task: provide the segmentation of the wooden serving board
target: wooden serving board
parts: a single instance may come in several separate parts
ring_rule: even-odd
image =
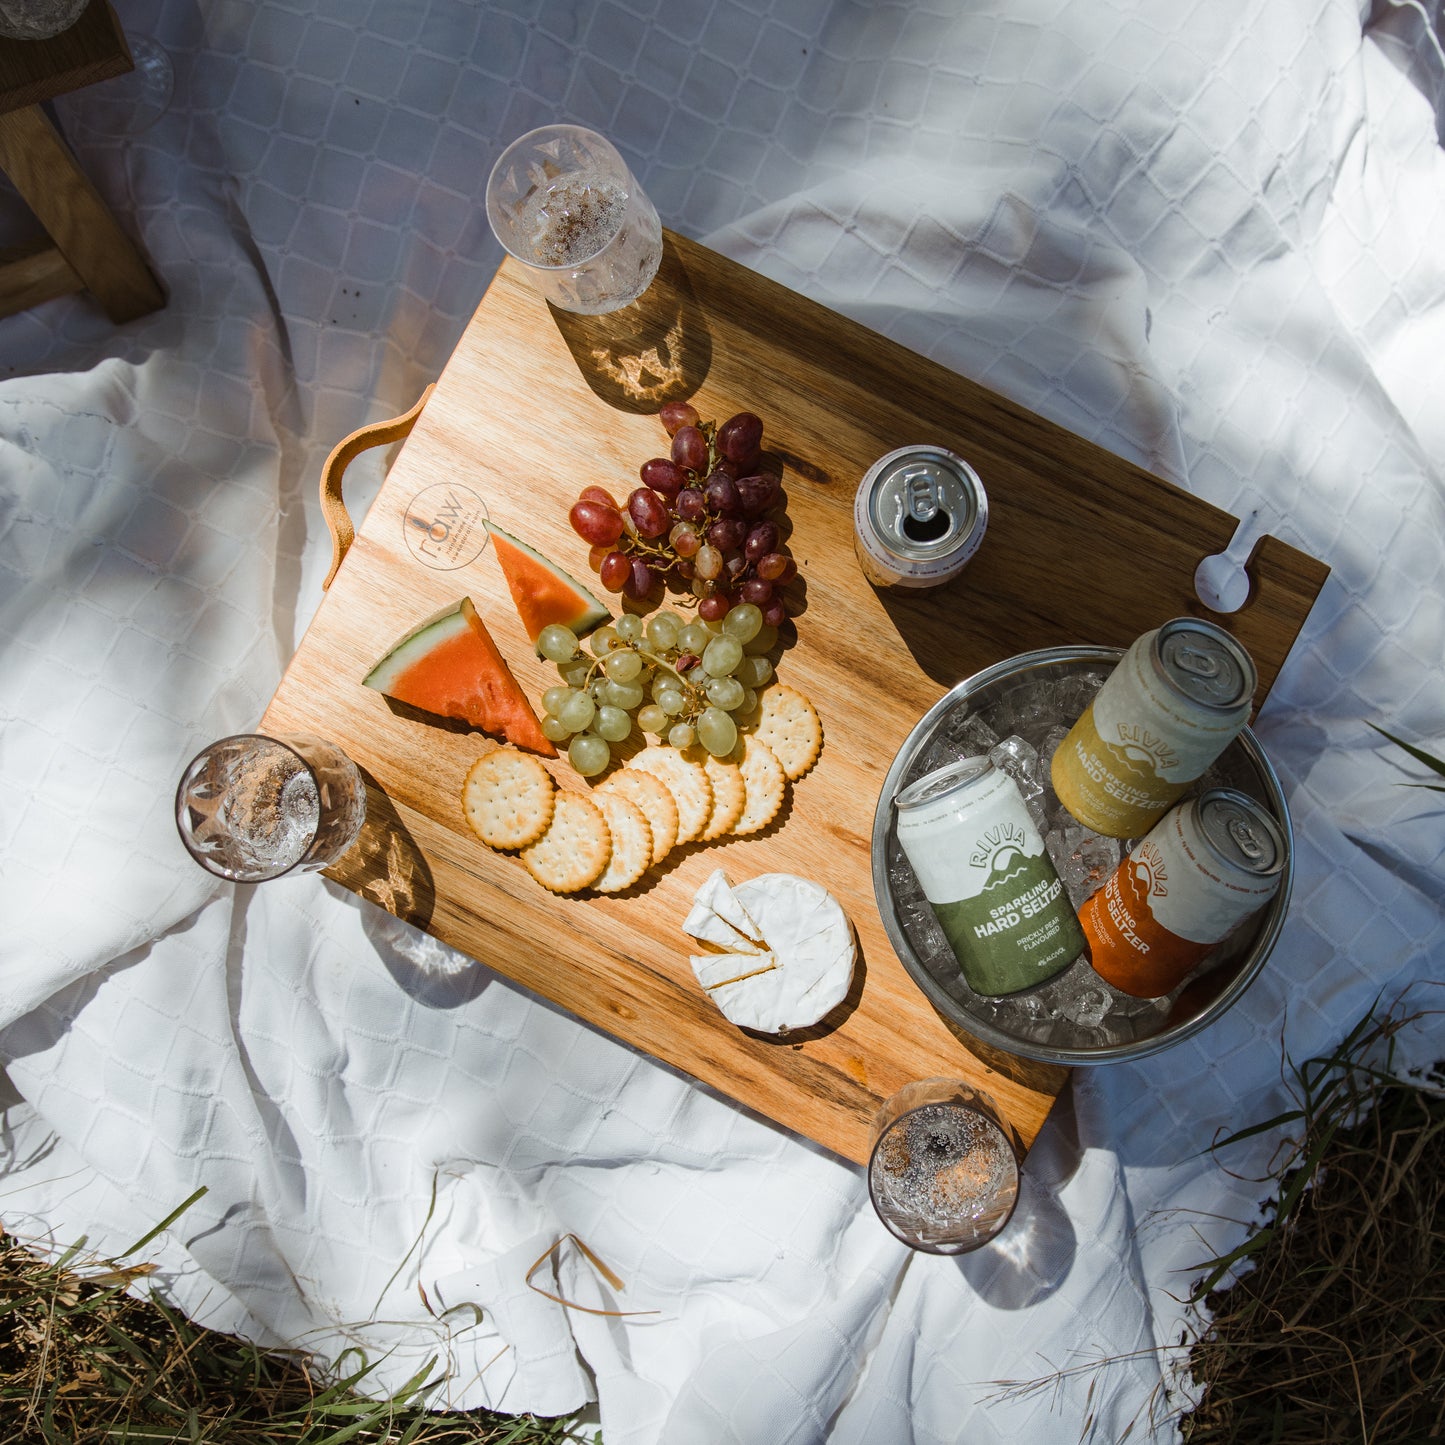
[[[636,307],[599,319],[551,312],[515,261],[504,263],[389,474],[261,723],[266,730],[308,730],[337,740],[368,773],[368,821],[361,840],[331,876],[577,1015],[848,1159],[864,1162],[874,1109],[905,1082],[937,1075],[961,1077],[995,1094],[1025,1146],[1033,1140],[1068,1071],[1003,1056],[952,1031],[916,988],[888,944],[871,887],[870,838],[880,785],[896,751],[924,711],[953,683],[1015,653],[1067,643],[1122,645],[1170,616],[1203,612],[1191,582],[1199,560],[1226,548],[1237,521],[998,396],[697,245],[670,234],[660,278]],[[680,848],[625,895],[553,897],[511,857],[487,851],[468,831],[457,804],[465,771],[488,741],[395,708],[359,681],[388,646],[425,616],[469,594],[530,698],[538,699],[556,673],[533,654],[490,548],[475,556],[478,496],[494,520],[584,579],[592,574],[566,513],[582,486],[598,483],[625,497],[644,459],[667,452],[656,408],[682,396],[716,421],[746,407],[765,418],[765,445],[782,457],[801,612],[778,675],[814,700],[826,732],[818,765],[793,785],[778,823],[753,838]],[[695,986],[681,924],[698,884],[720,865],[735,882],[774,870],[822,881],[839,899],[858,931],[859,965],[851,997],[819,1027],[780,1042],[733,1028]],[[914,441],[942,444],[972,461],[988,489],[992,516],[983,549],[955,582],[923,593],[878,592],[861,576],[852,545],[852,502],[860,476],[879,455]],[[1324,566],[1271,538],[1253,557],[1254,596],[1226,622],[1257,659],[1264,696],[1327,574]],[[561,761],[550,766],[562,787],[589,787]]]

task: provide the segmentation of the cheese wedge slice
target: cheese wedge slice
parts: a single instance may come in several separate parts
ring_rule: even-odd
[[[731,886],[723,869],[719,868],[709,875],[695,895],[695,906],[709,909],[754,944],[762,944],[763,936],[757,924]]]
[[[856,952],[852,926],[837,900],[820,885],[792,874],[765,874],[730,889],[720,869],[702,887],[684,928],[703,942],[716,943],[723,934],[708,915],[734,932],[739,941],[719,952],[691,957],[695,977],[727,1018],[736,1025],[772,1034],[812,1026],[845,999],[852,981]],[[732,912],[737,908],[756,934],[756,943],[712,910],[712,901]]]
[[[692,956],[691,961],[694,972],[704,989],[711,993],[777,970],[780,966],[775,954],[768,953],[756,953],[751,955],[729,954],[709,954]]]
[[[684,931],[697,941],[713,945],[723,950],[736,953],[756,955],[764,951],[761,946],[742,934],[722,917],[704,905],[695,903],[684,922]]]

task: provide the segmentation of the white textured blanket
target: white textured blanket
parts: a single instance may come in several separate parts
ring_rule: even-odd
[[[1442,809],[1369,721],[1445,751],[1445,407],[1445,174],[1439,5],[1290,0],[931,0],[604,0],[140,0],[119,6],[129,30],[161,39],[178,73],[168,113],[134,138],[99,133],[84,91],[55,107],[84,162],[148,250],[171,293],[166,310],[117,330],[81,297],[0,321],[0,1035],[4,1119],[0,1220],[36,1240],[123,1249],[202,1183],[209,1191],[156,1246],[165,1290],[199,1320],[330,1357],[360,1343],[394,1387],[435,1353],[450,1370],[441,1402],[560,1413],[596,1394],[607,1443],[920,1442],[1175,1438],[1166,1395],[1194,1262],[1241,1239],[1262,1191],[1205,1152],[1215,1133],[1277,1112],[1282,1060],[1330,1048],[1378,995],[1442,973]],[[669,224],[1052,417],[1246,519],[1237,552],[1266,530],[1329,562],[1334,571],[1256,729],[1286,785],[1298,842],[1295,902],[1273,961],[1239,1006],[1199,1037],[1140,1064],[1083,1072],[1044,1130],[1011,1232],[964,1262],[909,1255],[876,1225],[857,1170],[771,1127],[313,877],[239,890],[215,886],[180,852],[169,810],[179,767],[203,740],[254,725],[317,600],[328,549],[313,498],[321,457],[343,433],[407,407],[439,370],[499,260],[480,202],[491,159],[512,135],[556,117],[593,125],[618,141]],[[555,1275],[568,1298],[657,1313],[615,1318],[563,1310],[523,1283],[536,1256],[572,1231],[627,1281],[618,1296],[569,1248]],[[1247,1176],[1275,1141],[1263,1137],[1225,1161]],[[1059,1369],[1058,1391],[1005,1391]]]

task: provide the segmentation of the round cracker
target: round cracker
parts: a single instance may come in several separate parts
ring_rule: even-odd
[[[553,820],[556,786],[550,774],[536,757],[507,748],[497,748],[478,759],[468,770],[460,797],[466,821],[478,838],[491,848],[508,850],[526,847],[539,839]]]
[[[652,836],[646,817],[634,802],[619,792],[603,792],[599,790],[592,793],[593,800],[604,815],[611,838],[611,853],[606,867],[593,886],[601,893],[618,892],[636,883],[650,865],[652,854]]]
[[[815,764],[820,752],[823,738],[821,722],[809,698],[785,684],[773,683],[761,693],[751,729],[752,734],[769,747],[780,762],[788,779],[795,782]]]
[[[741,738],[731,757],[738,765],[745,784],[746,796],[744,808],[731,830],[733,835],[742,836],[758,831],[773,821],[781,807],[786,790],[786,775],[781,763],[768,745],[755,735],[747,734]]]
[[[708,820],[699,836],[701,841],[711,841],[730,833],[742,814],[746,803],[746,783],[738,762],[729,758],[721,758],[705,753],[699,760],[711,785],[713,804]]]
[[[661,779],[650,772],[623,767],[612,772],[594,791],[594,797],[599,793],[616,793],[629,799],[641,809],[652,836],[652,866],[660,863],[676,844],[679,824],[677,803],[670,789]]]
[[[645,748],[631,759],[625,767],[651,773],[668,787],[676,802],[679,820],[677,842],[684,843],[698,838],[706,825],[712,810],[711,785],[701,765],[687,758],[674,747],[654,745]]]
[[[579,793],[561,791],[556,794],[552,821],[540,838],[520,853],[520,860],[536,880],[554,893],[569,893],[592,885],[606,868],[611,850],[611,836],[602,811],[591,799]]]

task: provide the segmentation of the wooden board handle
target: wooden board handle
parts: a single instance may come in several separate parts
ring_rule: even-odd
[[[407,437],[435,388],[435,383],[426,387],[416,404],[401,416],[361,428],[345,437],[333,449],[323,465],[320,482],[320,497],[322,512],[332,540],[332,562],[323,584],[323,590],[329,589],[355,536],[355,529],[344,502],[342,488],[345,470],[354,459],[364,451],[376,446],[389,444]]]

